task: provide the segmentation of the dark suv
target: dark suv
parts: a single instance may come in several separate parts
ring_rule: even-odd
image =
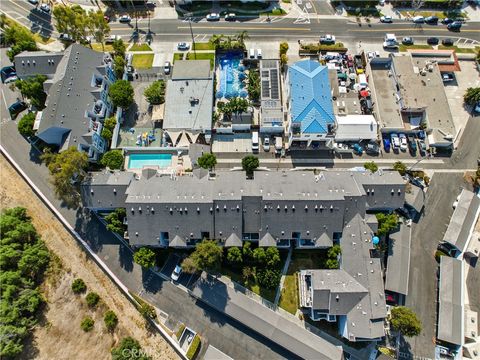
[[[27,109],[27,104],[24,102],[20,100],[17,100],[16,102],[11,105],[10,105],[8,109],[12,119],[13,121],[17,117],[19,113],[26,109]]]

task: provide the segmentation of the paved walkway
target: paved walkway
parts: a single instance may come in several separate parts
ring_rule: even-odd
[[[285,279],[290,263],[293,251],[293,247],[290,247],[289,250],[284,266],[282,270],[282,274],[281,278],[280,283],[277,289],[274,302],[274,305],[277,306],[280,299],[281,293],[281,291],[283,287]]]

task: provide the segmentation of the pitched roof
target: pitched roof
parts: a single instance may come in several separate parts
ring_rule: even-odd
[[[328,124],[335,124],[335,119],[331,97],[331,91],[328,72],[328,68],[319,64],[317,61],[306,60],[295,63],[289,69],[291,105],[291,114],[292,122],[297,122],[301,123],[301,133],[326,133],[328,130]]]
[[[43,51],[32,51],[34,52],[25,51],[15,56],[14,63],[17,75],[21,79],[30,76],[41,74],[52,78],[64,54],[64,52],[55,53]]]
[[[410,256],[411,234],[411,230],[412,229],[401,223],[399,231],[389,234],[390,238],[387,265],[386,279],[385,286],[385,290],[391,291],[408,296],[408,282],[409,278]]]
[[[169,242],[169,246],[172,247],[185,247],[186,245],[186,241],[181,237],[177,235],[173,238],[173,240]]]
[[[276,246],[276,242],[272,235],[268,232],[260,239],[259,244],[260,247],[265,247]]]
[[[226,240],[224,246],[227,247],[234,247],[236,246],[241,247],[243,244],[242,240],[234,233],[232,233]]]

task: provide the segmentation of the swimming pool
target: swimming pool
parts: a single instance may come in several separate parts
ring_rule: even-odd
[[[216,95],[217,98],[227,98],[227,99],[235,97],[246,97],[248,93],[244,88],[244,85],[242,81],[246,76],[244,72],[244,67],[240,63],[242,56],[235,54],[227,54],[219,59],[220,73],[220,88]]]
[[[129,155],[128,169],[141,169],[145,166],[158,166],[161,168],[163,168],[171,166],[172,158],[171,154],[148,153],[142,154],[144,153],[133,153]]]

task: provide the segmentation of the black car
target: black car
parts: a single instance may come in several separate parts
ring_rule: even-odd
[[[381,152],[380,151],[379,147],[377,143],[372,141],[373,142],[370,142],[366,145],[365,150],[367,154],[377,155]]]
[[[407,45],[413,45],[414,43],[414,41],[412,37],[404,37],[402,40],[402,44]]]
[[[454,40],[449,38],[445,39],[443,39],[442,42],[443,45],[446,46],[453,46],[454,44]]]
[[[12,119],[13,120],[16,118],[19,113],[26,109],[27,109],[27,104],[24,102],[20,100],[17,100],[16,102],[11,105],[10,105],[8,109]]]
[[[416,154],[417,150],[417,145],[415,137],[413,134],[409,134],[407,137],[408,142],[410,149],[411,154],[414,155]]]
[[[447,25],[454,22],[454,19],[449,18],[445,18],[441,20],[441,23]]]
[[[447,25],[448,30],[455,31],[459,31],[461,29],[462,25],[462,23],[460,22],[455,21],[453,22],[452,23]]]
[[[435,37],[431,37],[427,39],[427,44],[432,45],[437,45],[439,43],[439,39]]]
[[[16,71],[14,67],[12,66],[7,66],[5,67],[4,67],[0,70],[1,80],[3,84],[7,78],[11,77],[16,75]]]
[[[425,18],[425,23],[433,25],[436,25],[438,22],[439,18],[435,16],[429,16]]]

